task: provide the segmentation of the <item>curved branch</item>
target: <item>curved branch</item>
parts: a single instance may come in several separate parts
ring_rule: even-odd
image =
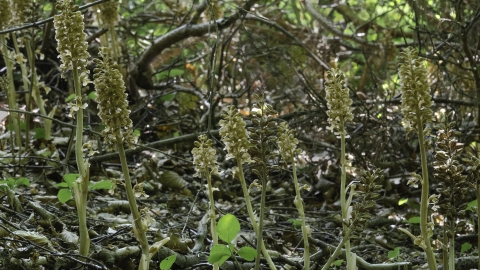
[[[219,30],[227,28],[236,22],[246,11],[250,10],[251,7],[257,0],[248,0],[238,11],[231,16],[222,18],[217,20],[195,25],[183,25],[164,35],[156,39],[142,54],[136,63],[136,81],[139,86],[148,86],[149,89],[152,84],[150,76],[151,77],[152,70],[149,67],[151,61],[165,49],[178,42],[191,37],[197,36],[202,36],[210,32],[215,28],[214,23]]]
[[[347,35],[338,29],[330,22],[319,13],[309,2],[309,0],[308,0],[303,1],[303,2],[306,8],[306,9],[313,18],[323,27],[328,31],[333,34],[340,37],[347,39],[364,46],[378,49],[381,48],[381,44],[371,43],[365,40],[359,38],[355,35]]]
[[[39,21],[23,25],[23,26],[16,27],[14,28],[10,28],[0,31],[0,35],[3,34],[17,31],[27,29],[33,27],[39,26],[47,23],[53,21],[54,17],[52,16],[48,18],[40,21]],[[83,10],[96,5],[106,2],[111,1],[109,0],[99,0],[94,2],[93,2],[79,7],[78,10]]]
[[[274,28],[278,30],[284,34],[285,35],[292,39],[300,46],[306,50],[314,60],[327,70],[330,69],[330,66],[322,60],[307,47],[291,33],[276,23],[263,17],[256,16],[249,14],[245,15],[245,19],[258,21]]]

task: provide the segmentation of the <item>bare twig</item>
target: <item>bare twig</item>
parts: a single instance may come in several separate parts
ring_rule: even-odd
[[[53,16],[46,19],[28,24],[18,27],[13,28],[9,28],[5,30],[1,31],[0,30],[0,35],[3,34],[17,31],[27,29],[32,27],[36,27],[47,23],[53,21],[54,17]],[[87,4],[79,7],[78,10],[83,10],[95,5],[102,4],[100,3],[111,1],[109,0],[98,0],[98,1]]]

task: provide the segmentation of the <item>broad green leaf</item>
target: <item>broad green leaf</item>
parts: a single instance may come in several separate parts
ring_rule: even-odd
[[[295,226],[293,227],[297,229],[301,228],[302,224],[300,220],[294,219],[289,219],[286,221],[292,223],[292,225]]]
[[[25,178],[22,177],[22,178],[17,179],[15,184],[17,185],[15,186],[23,185],[28,187],[30,186],[30,182],[29,179]]]
[[[340,259],[333,262],[334,267],[335,266],[341,266],[344,260],[342,259]]]
[[[92,100],[96,100],[97,96],[97,92],[95,91],[93,91],[88,94],[88,98]]]
[[[99,182],[98,182],[94,184],[93,183],[92,189],[111,189],[112,185],[112,184],[111,180],[103,180]]]
[[[16,181],[12,178],[8,178],[7,180],[7,184],[10,188],[14,188],[15,182]]]
[[[168,270],[172,267],[176,260],[176,256],[175,254],[166,258],[161,261],[159,266],[160,270]]]
[[[15,184],[15,180],[12,178],[7,178],[9,179],[0,181],[0,185],[8,186],[8,187],[12,189],[13,187],[14,189]]]
[[[45,138],[45,129],[43,128],[35,128],[35,134],[34,139],[41,139]]]
[[[400,247],[396,247],[395,249],[388,252],[388,258],[393,259],[398,257],[400,253]]]
[[[55,187],[68,188],[69,188],[69,186],[66,182],[62,182],[57,184],[56,183]]]
[[[466,242],[462,244],[461,249],[461,253],[463,253],[471,249],[472,247],[472,245],[470,243]]]
[[[137,129],[134,129],[133,134],[133,136],[138,137],[140,137],[141,133],[141,131]]]
[[[72,198],[72,191],[71,193],[70,189],[60,189],[57,195],[58,198],[61,203],[65,203],[67,201]]]
[[[417,217],[411,217],[410,219],[402,221],[405,223],[415,224],[419,224],[420,222],[420,217],[416,216]]]
[[[170,101],[175,97],[175,93],[171,93],[167,94],[161,97],[160,99],[163,101]]]
[[[70,188],[71,188],[73,183],[76,181],[79,176],[79,174],[65,174],[63,177],[64,181],[67,183]]]
[[[75,94],[70,94],[65,100],[65,102],[69,102],[73,100],[76,96]]]
[[[171,77],[179,76],[183,74],[184,74],[184,70],[178,69],[170,69],[172,70],[167,70],[160,73],[156,75],[156,78],[159,80],[166,79],[164,78]]]
[[[253,249],[255,248],[245,246],[245,247],[240,248],[239,252],[238,250],[238,255],[242,257],[244,259],[248,261],[253,261],[257,255],[256,249]]]
[[[219,266],[229,258],[231,254],[229,248],[224,245],[218,244],[213,246],[210,252],[210,254],[208,258],[208,262],[211,264],[217,263],[220,265]]]
[[[228,243],[231,243],[240,231],[240,224],[238,220],[234,215],[230,214],[226,214],[226,215],[222,217],[219,221],[217,225],[217,229],[216,229],[219,236],[222,240]]]
[[[473,211],[472,207],[478,207],[478,201],[476,200],[474,200],[469,203],[468,204],[466,210],[468,210]]]
[[[43,7],[43,11],[48,12],[50,12],[52,9],[52,3],[48,2],[44,4]]]
[[[408,198],[402,198],[404,199],[400,199],[398,202],[398,205],[402,205],[408,202]]]
[[[41,153],[41,155],[45,157],[50,157],[52,153],[50,153],[52,152],[48,150]]]
[[[0,185],[7,186],[8,186],[8,182],[5,180],[1,180],[0,183]]]

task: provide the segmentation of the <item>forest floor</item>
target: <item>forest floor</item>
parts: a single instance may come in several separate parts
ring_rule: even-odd
[[[124,188],[119,180],[114,192],[97,188],[89,193],[87,213],[91,244],[91,256],[83,260],[77,255],[78,241],[78,220],[74,200],[61,203],[57,197],[59,183],[63,182],[64,169],[75,172],[72,166],[62,166],[53,153],[65,153],[69,138],[57,133],[52,143],[37,139],[28,154],[19,159],[2,157],[4,176],[14,173],[23,175],[29,179],[29,186],[19,185],[10,186],[15,196],[4,190],[0,207],[0,235],[2,239],[2,247],[0,251],[0,263],[2,269],[74,269],[82,264],[88,269],[136,269],[140,251],[132,230],[132,220]],[[173,254],[178,256],[172,269],[210,269],[207,259],[211,242],[208,215],[208,198],[205,192],[205,180],[193,177],[194,172],[189,148],[192,144],[191,140],[182,141],[181,135],[177,144],[163,151],[145,150],[128,158],[134,180],[144,183],[145,195],[137,198],[140,208],[153,219],[148,228],[148,238],[151,244],[170,236],[170,241],[153,257],[150,269],[158,269],[160,261]],[[352,249],[358,257],[357,266],[361,269],[421,269],[427,263],[422,250],[414,245],[411,239],[396,228],[406,228],[415,235],[420,234],[417,218],[419,203],[419,189],[410,189],[405,185],[408,177],[388,177],[381,195],[375,206],[375,210],[362,233],[352,240]],[[340,214],[339,191],[339,167],[335,159],[327,160],[336,152],[333,145],[331,149],[312,155],[304,154],[305,161],[299,170],[298,177],[301,183],[311,185],[311,190],[303,193],[307,223],[312,231],[310,247],[313,269],[320,269],[341,239],[342,221]],[[300,219],[293,202],[295,193],[290,173],[285,166],[281,171],[273,172],[267,185],[267,194],[264,230],[264,239],[278,269],[301,269],[303,261],[303,244],[301,231],[298,225]],[[241,225],[241,231],[234,243],[237,247],[246,246],[255,247],[255,237],[247,213],[240,183],[232,177],[233,161],[223,159],[220,163],[221,174],[213,178],[214,186],[218,188],[214,193],[216,210],[219,217],[228,213],[237,216]],[[477,249],[473,248],[460,252],[466,246],[474,247],[478,236],[471,230],[456,238],[457,269],[475,269],[477,264]],[[106,179],[122,179],[120,163],[115,157],[103,162],[101,154],[91,158],[90,180],[95,184]],[[254,265],[237,256],[235,264],[232,258],[222,265],[223,269],[251,269]],[[251,194],[254,209],[259,213],[260,191],[252,187]],[[344,252],[329,269],[346,269]],[[441,256],[440,241],[434,240],[433,244],[440,262]],[[251,168],[246,167],[247,182],[252,183]],[[37,159],[47,148],[51,158]],[[437,226],[433,239],[437,239],[441,233],[441,226]],[[9,141],[8,131],[0,138],[4,144]],[[436,224],[442,224],[442,217],[434,214]],[[351,180],[355,180],[355,174],[350,174]],[[263,260],[262,269],[268,269]]]

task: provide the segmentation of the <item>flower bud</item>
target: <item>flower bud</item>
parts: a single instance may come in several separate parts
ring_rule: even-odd
[[[100,54],[104,59],[103,61],[98,59],[94,60],[97,65],[94,71],[94,82],[97,93],[97,99],[99,112],[98,114],[105,126],[105,129],[101,132],[110,150],[114,149],[116,143],[116,135],[118,131],[122,136],[123,141],[128,143],[131,147],[135,140],[134,140],[132,133],[132,122],[129,116],[130,112],[128,108],[127,95],[125,91],[125,87],[122,76],[112,58],[106,53],[104,48],[102,48]]]
[[[69,0],[58,0],[56,6],[57,10],[61,11],[61,14],[54,16],[54,24],[56,31],[56,35],[55,37],[58,43],[57,49],[59,53],[59,57],[62,62],[60,68],[62,71],[62,77],[65,77],[66,71],[73,69],[73,62],[76,65],[80,78],[85,86],[88,82],[88,71],[86,68],[89,55],[87,49],[86,34],[83,32],[84,28],[83,16],[78,10],[78,6],[74,6],[73,2]]]
[[[297,144],[300,142],[294,137],[293,130],[288,129],[288,125],[285,121],[279,125],[278,132],[278,143],[279,151],[282,156],[284,160],[288,162],[293,161],[294,156],[298,153],[297,148]]]
[[[403,120],[403,124],[408,133],[414,131],[418,132],[418,128],[424,129],[424,126],[418,126],[419,124],[423,125],[432,122],[433,116],[433,112],[431,108],[432,104],[429,85],[427,78],[427,70],[423,60],[418,57],[418,53],[413,48],[406,48],[400,55],[400,59],[401,63],[399,69],[400,82],[402,93],[402,112],[404,116]],[[421,119],[421,123],[417,122]]]
[[[225,150],[227,150],[227,154],[226,159],[234,158],[238,160],[236,161],[241,164],[246,163],[252,163],[254,162],[251,158],[250,154],[248,153],[249,145],[248,137],[246,128],[246,124],[242,118],[240,114],[234,106],[229,106],[226,111],[223,112],[222,117],[224,119],[219,122],[221,127],[219,132],[225,145]]]
[[[196,173],[194,176],[200,177],[202,173],[206,172],[210,169],[210,173],[218,173],[218,166],[216,162],[216,150],[212,148],[212,141],[208,139],[206,135],[198,136],[199,141],[196,141],[195,144],[196,147],[192,149],[193,158],[193,162],[195,166]]]
[[[344,127],[344,123],[347,121],[353,121],[352,105],[352,101],[349,95],[348,89],[344,86],[345,84],[345,78],[344,74],[337,69],[332,69],[327,72],[327,78],[325,83],[326,97],[328,108],[329,109],[327,113],[329,117],[328,121],[330,125],[329,129],[332,131],[337,130],[336,134],[346,134]]]

